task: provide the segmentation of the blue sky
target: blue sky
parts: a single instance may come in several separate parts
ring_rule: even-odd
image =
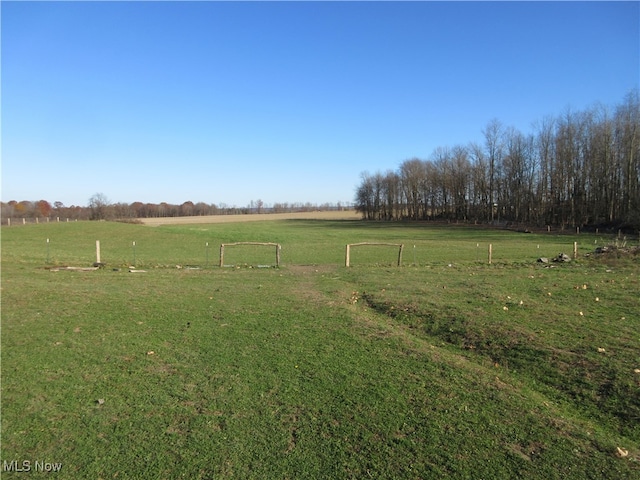
[[[277,202],[351,202],[362,171],[394,170],[402,161],[413,157],[428,158],[436,148],[482,142],[482,130],[492,118],[529,133],[534,122],[567,110],[584,110],[598,102],[613,107],[640,82],[640,4],[636,2],[47,2],[1,2],[1,6],[2,90],[2,201],[42,199],[86,206],[91,195],[101,192],[113,202],[200,202],[242,206],[260,198],[267,205]]]

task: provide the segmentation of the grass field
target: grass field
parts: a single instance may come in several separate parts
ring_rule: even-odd
[[[284,219],[244,223],[188,224],[152,226],[101,222],[53,223],[2,228],[2,478],[25,478],[25,471],[56,469],[55,478],[72,479],[356,478],[611,479],[640,478],[640,259],[636,256],[584,256],[612,240],[603,236],[530,234],[474,228],[338,220]],[[274,242],[282,245],[282,268],[254,268],[275,263],[272,247],[238,247],[225,250],[225,268],[218,267],[219,244],[244,241]],[[345,244],[360,242],[404,243],[403,265],[396,268],[397,248],[361,247],[352,251],[350,268],[344,268]],[[54,266],[90,266],[95,260],[95,240],[100,240],[103,269],[89,272],[50,270]],[[541,265],[535,259],[571,252],[576,241],[580,258],[567,264]],[[493,263],[488,265],[488,244],[493,245]],[[132,265],[145,273],[128,273]]]

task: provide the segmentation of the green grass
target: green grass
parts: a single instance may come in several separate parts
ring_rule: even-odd
[[[2,228],[2,461],[62,462],[57,478],[576,478],[639,478],[640,406],[640,336],[638,329],[640,286],[638,258],[585,259],[545,269],[535,258],[571,252],[576,240],[582,256],[607,240],[590,236],[548,236],[457,227],[351,222],[282,221],[211,225],[150,227],[99,222]],[[282,245],[282,269],[243,268],[263,261],[259,249],[235,250],[237,268],[217,268],[218,244],[241,241],[277,242]],[[366,241],[405,243],[403,267],[393,267],[396,253],[366,248],[352,252],[352,268],[344,268],[344,244]],[[89,266],[95,259],[95,241],[99,239],[106,268],[94,272],[48,271],[51,265]],[[129,274],[126,267],[133,263],[132,241],[136,242],[136,265],[148,272]],[[493,244],[493,265],[487,265],[487,244]],[[25,474],[3,471],[3,478],[22,478]],[[617,446],[630,452],[626,458],[617,457]]]

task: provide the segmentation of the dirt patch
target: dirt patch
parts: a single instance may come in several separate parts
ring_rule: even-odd
[[[317,278],[334,271],[336,267],[325,265],[320,266],[312,265],[287,265],[286,270],[296,277],[297,281],[296,285],[293,289],[294,294],[305,303],[309,304],[322,306],[333,305],[332,299],[322,292],[317,284]]]
[[[599,247],[593,252],[596,255],[609,256],[621,258],[620,257],[636,256],[640,255],[640,246],[628,246],[607,245],[609,246]]]
[[[346,210],[344,211],[318,211],[287,213],[247,214],[229,215],[221,215],[199,216],[175,217],[145,218],[139,220],[144,224],[150,226],[171,225],[205,224],[261,221],[284,220],[296,219],[303,220],[358,220],[362,217],[353,210]]]

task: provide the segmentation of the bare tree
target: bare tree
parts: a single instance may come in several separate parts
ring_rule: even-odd
[[[102,193],[96,193],[89,199],[90,217],[91,220],[103,220],[107,218],[109,213],[108,209],[110,202],[106,196]]]
[[[621,158],[621,162],[623,185],[622,184],[621,214],[628,222],[640,226],[640,95],[637,89],[625,96],[623,103],[616,110],[615,122],[616,148]]]
[[[554,148],[554,130],[555,120],[550,117],[546,117],[541,122],[537,124],[537,132],[535,138],[535,151],[537,155],[537,171],[535,213],[536,221],[542,221],[546,224],[553,223],[551,204],[552,191],[551,188],[551,173],[553,170]]]
[[[472,142],[468,149],[470,154],[471,168],[471,180],[470,190],[471,206],[475,220],[486,220],[490,219],[489,198],[489,171],[485,153],[481,145]]]
[[[374,182],[372,176],[367,172],[363,172],[361,175],[361,183],[356,192],[356,211],[362,214],[365,219],[371,220],[375,218],[375,210],[374,206],[375,202],[374,195]]]
[[[489,166],[489,192],[490,214],[491,221],[493,222],[494,218],[496,202],[496,173],[501,167],[503,149],[502,140],[502,125],[497,119],[493,119],[488,124],[483,131]]]
[[[470,163],[467,149],[461,146],[456,146],[452,149],[451,156],[451,162],[452,166],[451,171],[452,176],[451,185],[454,204],[454,218],[459,219],[466,220],[468,216],[469,197],[470,185]]]
[[[417,221],[419,217],[421,202],[421,184],[426,179],[424,162],[417,158],[404,161],[400,166],[400,174],[402,187],[404,195],[407,201],[408,217]]]

